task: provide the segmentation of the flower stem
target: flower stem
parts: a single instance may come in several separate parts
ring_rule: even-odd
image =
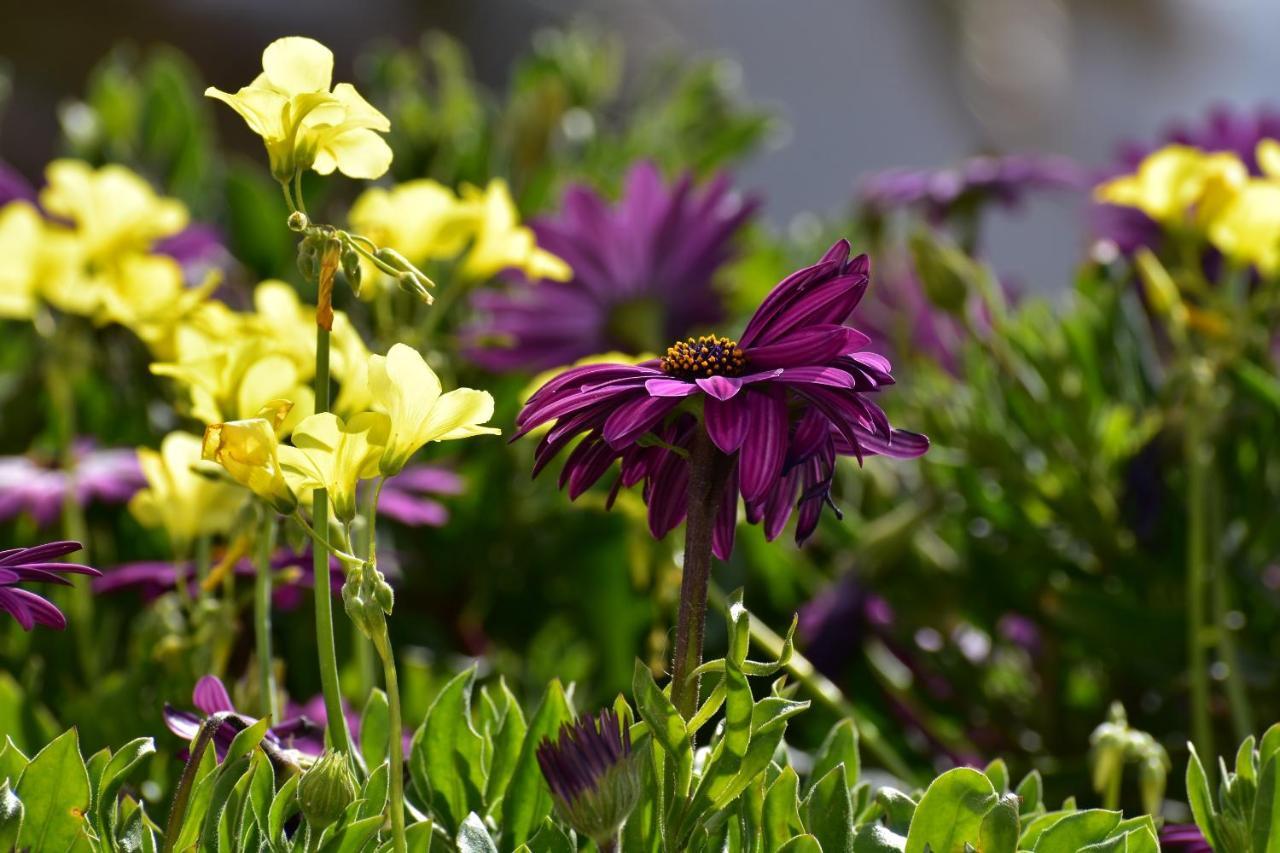
[[[333,748],[351,752],[350,738],[342,708],[333,624],[332,595],[329,556],[329,517],[327,492],[322,488],[313,491],[314,595],[319,670],[326,713],[329,745]],[[315,384],[315,409],[317,413],[329,411],[330,403],[329,357],[330,353],[330,331],[317,325]]]
[[[262,713],[269,716],[274,720],[279,720],[275,685],[271,634],[272,626],[272,590],[271,559],[275,544],[276,526],[275,517],[265,505],[262,509],[262,520],[256,546],[254,616],[256,647],[259,669]]]
[[[690,470],[686,534],[673,666],[671,699],[675,707],[686,720],[691,719],[698,707],[699,679],[690,677],[702,662],[707,599],[712,561],[712,547],[715,517],[727,475],[727,458],[716,448],[703,428],[699,425],[690,456]]]
[[[1194,402],[1188,409],[1184,437],[1184,452],[1188,475],[1187,492],[1188,513],[1186,582],[1188,674],[1191,691],[1192,740],[1199,755],[1214,756],[1209,706],[1210,698],[1205,644],[1203,640],[1207,561],[1207,481],[1211,462],[1204,438],[1205,415],[1203,406],[1195,403],[1203,400],[1204,394],[1197,389]]]
[[[389,714],[388,744],[390,787],[388,807],[391,813],[395,853],[406,853],[407,849],[404,810],[403,773],[403,749],[401,707],[396,666],[385,621],[381,620],[381,631],[373,636],[373,642],[382,661]]]
[[[224,712],[211,715],[204,721],[191,747],[189,757],[175,793],[166,825],[164,836],[163,853],[169,853],[174,850],[181,830],[193,784],[205,751],[218,730],[226,720],[228,714]]]

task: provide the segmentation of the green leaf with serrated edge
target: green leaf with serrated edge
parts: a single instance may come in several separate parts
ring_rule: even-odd
[[[1280,722],[1269,727],[1260,740],[1258,749],[1259,755],[1259,766],[1264,767],[1270,758],[1280,752]],[[4,770],[0,764],[0,771]]]
[[[77,730],[72,728],[56,738],[36,754],[24,770],[14,790],[24,807],[24,817],[17,847],[36,851],[68,849],[85,834],[87,827],[85,814],[90,802],[89,778],[79,751]]]
[[[694,793],[689,807],[685,812],[684,819],[695,823],[711,808],[719,809],[727,804],[726,795],[735,784],[751,742],[751,723],[754,701],[748,681],[731,659],[725,674],[727,692],[723,732],[716,741]],[[745,783],[737,789],[745,788]]]
[[[996,758],[983,769],[984,773],[992,783],[997,793],[1003,794],[1009,790],[1009,775],[1007,766],[1002,758]]]
[[[236,761],[242,757],[247,756],[261,741],[265,735],[270,725],[270,717],[264,717],[237,733],[231,743],[223,760],[224,764]]]
[[[0,851],[7,851],[15,848],[23,820],[25,808],[15,793],[11,790],[8,780],[0,781]]]
[[[571,838],[554,822],[549,818],[544,818],[538,829],[528,841],[528,849],[534,853],[575,853],[576,846]]]
[[[906,838],[890,830],[882,825],[873,823],[859,826],[854,836],[853,853],[901,853],[905,850]]]
[[[927,845],[935,853],[962,853],[965,843],[977,843],[982,818],[997,799],[996,791],[985,775],[975,769],[962,767],[950,770],[936,778],[928,787],[917,806],[907,839],[906,853],[924,853]]]
[[[292,774],[281,786],[272,801],[268,814],[268,842],[274,850],[285,850],[284,824],[298,811],[296,791],[300,776]]]
[[[360,742],[361,753],[368,768],[377,767],[387,760],[389,729],[389,708],[387,696],[382,690],[375,688],[371,692],[361,715]]]
[[[504,845],[516,846],[526,841],[537,824],[551,811],[552,803],[551,796],[536,759],[536,748],[543,738],[554,738],[562,725],[571,721],[573,716],[567,698],[559,680],[552,680],[540,704],[531,717],[524,741],[502,804]]]
[[[1117,811],[1094,809],[1066,815],[1043,832],[1038,839],[1033,849],[1038,853],[1077,853],[1083,847],[1105,840],[1120,822],[1121,814]]]
[[[1189,804],[1194,819],[1208,843],[1216,850],[1221,847],[1214,831],[1217,817],[1205,772],[1193,744],[1188,743],[1189,755],[1186,773],[1186,788]]]
[[[235,787],[249,770],[251,759],[246,753],[232,760],[228,754],[229,760],[225,760],[216,776],[210,777],[213,781],[204,813],[199,835],[203,846],[207,848],[214,848],[218,846],[219,826],[227,804]],[[195,823],[189,815],[187,823]],[[183,838],[187,835],[184,827]]]
[[[824,853],[824,849],[816,838],[812,835],[801,835],[791,839],[778,848],[778,853]]]
[[[456,842],[459,853],[498,853],[498,849],[479,816],[472,812],[463,820],[458,832]]]
[[[1251,824],[1251,845],[1252,853],[1280,853],[1280,801],[1280,786],[1278,778],[1280,774],[1280,759],[1273,757],[1263,766],[1258,782],[1254,800]]]
[[[877,791],[875,799],[880,806],[884,814],[887,827],[897,833],[905,835],[909,828],[917,807],[916,801],[908,795],[894,788],[885,787]]]
[[[104,838],[113,836],[116,824],[116,814],[115,801],[130,772],[144,760],[156,751],[153,738],[145,737],[133,740],[123,746],[113,755],[103,769],[97,782],[94,812],[99,832]]]
[[[1018,805],[1018,797],[1014,794],[1005,794],[983,818],[980,827],[978,849],[985,853],[1016,853],[1020,831]]]
[[[6,736],[4,745],[0,749],[0,782],[8,780],[12,787],[16,787],[18,779],[29,762],[29,760],[10,738]]]
[[[474,666],[449,681],[437,696],[413,739],[410,755],[410,770],[416,789],[429,801],[448,831],[455,832],[469,812],[482,809],[485,784],[482,754],[484,747],[483,740],[473,727],[471,715],[471,699],[476,670]]]
[[[1015,790],[1016,794],[1021,798],[1020,817],[1026,818],[1042,806],[1042,780],[1038,771],[1033,769],[1024,777]]]
[[[860,760],[857,730],[852,719],[845,718],[835,724],[826,736],[815,754],[814,763],[806,790],[838,765],[844,764],[846,777],[852,787],[856,786],[860,772]]]
[[[647,724],[653,740],[669,757],[676,769],[677,795],[681,797],[687,796],[692,776],[693,748],[685,722],[669,699],[657,686],[648,667],[637,659],[633,679],[633,693],[639,715]]]
[[[1235,760],[1235,772],[1242,778],[1252,781],[1256,781],[1257,767],[1255,763],[1254,752],[1255,739],[1253,735],[1249,735],[1239,746]]]
[[[848,853],[852,851],[854,818],[845,768],[843,764],[839,764],[813,785],[802,806],[805,826],[821,845],[823,853]]]
[[[764,850],[775,850],[789,839],[802,832],[804,828],[799,811],[799,781],[794,769],[786,766],[765,793],[763,816]]]
[[[496,731],[492,733],[492,753],[485,794],[485,801],[490,814],[496,814],[502,797],[507,789],[519,758],[528,727],[518,701],[508,688],[504,680],[500,680],[496,689],[506,702],[506,709]]]
[[[369,817],[383,812],[386,807],[389,791],[389,764],[384,762],[376,767],[370,774],[364,785],[362,793],[362,802],[358,814],[360,818]]]

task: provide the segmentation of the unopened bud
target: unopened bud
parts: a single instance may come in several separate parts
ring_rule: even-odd
[[[327,751],[300,778],[297,789],[297,797],[301,812],[314,831],[318,832],[339,820],[348,806],[357,799],[357,787],[346,756],[342,751]]]
[[[345,278],[355,294],[360,295],[363,269],[359,253],[348,246],[343,252],[341,258],[341,267]]]
[[[375,588],[375,598],[384,613],[388,615],[392,613],[394,605],[394,591],[385,579],[379,578]]]
[[[294,211],[289,216],[287,220],[287,225],[292,231],[300,233],[305,232],[310,226],[309,219],[306,214],[300,211]]]

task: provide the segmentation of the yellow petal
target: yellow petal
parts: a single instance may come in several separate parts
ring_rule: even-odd
[[[350,83],[341,83],[334,87],[332,94],[345,108],[344,123],[355,127],[362,127],[385,133],[391,129],[389,119],[361,96]]]
[[[40,256],[40,238],[44,222],[34,207],[24,201],[17,201],[0,208],[0,257],[5,261],[0,266],[0,318],[29,319],[34,315],[36,305],[38,263]]]
[[[480,434],[498,434],[500,430],[478,426],[493,418],[494,400],[488,392],[467,388],[460,388],[444,394],[440,397],[429,416],[421,425],[418,435],[426,441],[436,441],[467,437]]]
[[[266,76],[274,87],[291,96],[318,91],[328,92],[331,85],[333,66],[333,54],[328,48],[313,39],[294,36],[279,39],[271,43],[263,52],[263,68]]]
[[[324,141],[317,153],[313,167],[319,174],[330,174],[335,167],[345,175],[356,179],[371,180],[379,178],[387,172],[393,159],[393,153],[384,139],[372,130],[356,128],[336,135]]]
[[[288,100],[284,95],[273,91],[251,87],[242,88],[234,95],[209,86],[205,91],[205,96],[221,101],[229,106],[238,113],[254,133],[268,140],[280,139],[284,137],[284,130],[282,122],[282,111]]]
[[[1271,178],[1280,179],[1280,141],[1272,139],[1264,139],[1259,142],[1256,151],[1256,157],[1259,167],[1264,174]]]

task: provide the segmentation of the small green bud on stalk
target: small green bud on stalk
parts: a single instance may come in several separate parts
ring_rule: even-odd
[[[310,221],[306,214],[300,211],[295,211],[288,216],[287,225],[290,230],[299,233],[305,232],[310,226]]]
[[[356,784],[345,753],[341,751],[326,751],[317,762],[302,775],[298,783],[297,794],[300,810],[314,832],[319,832],[340,819],[348,806],[355,801],[357,794]]]

